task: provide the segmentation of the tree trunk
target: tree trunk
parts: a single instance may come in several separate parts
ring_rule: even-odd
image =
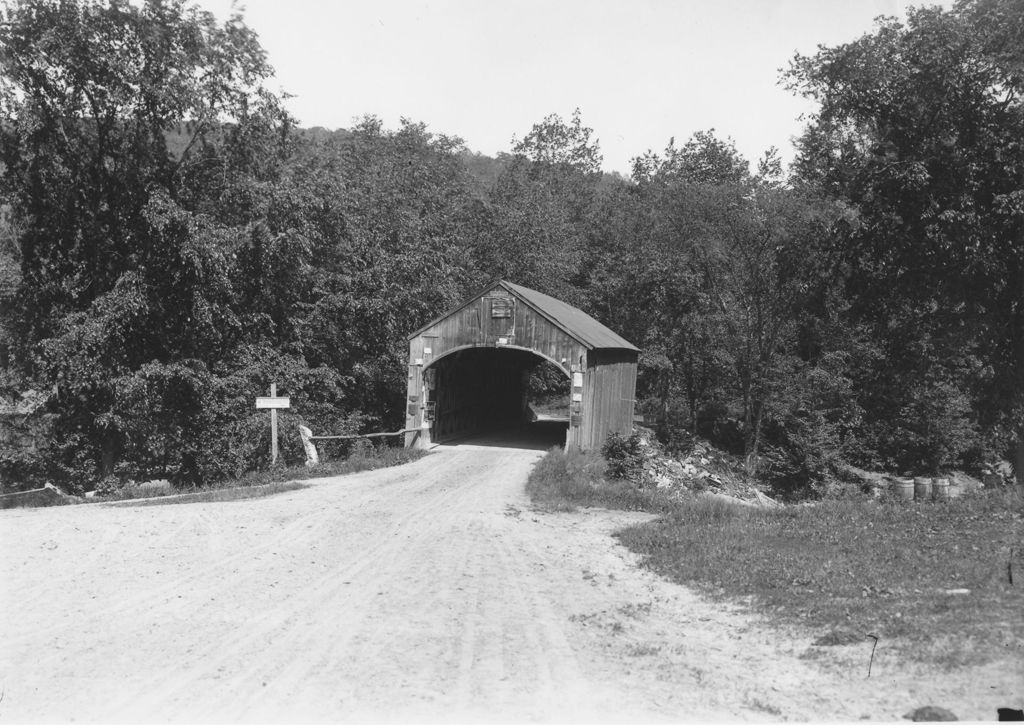
[[[1018,434],[1013,463],[1014,471],[1017,485],[1024,486],[1024,428]]]
[[[108,434],[104,436],[101,446],[100,475],[102,479],[112,475],[115,467],[117,442],[113,436]]]
[[[695,393],[690,395],[690,427],[691,433],[695,438],[697,435],[697,425],[698,421],[697,416],[697,397]]]
[[[756,411],[753,415],[753,423],[752,434],[748,440],[747,453],[745,464],[748,474],[752,476],[756,474],[761,434],[762,430],[763,414],[763,405],[756,403]]]

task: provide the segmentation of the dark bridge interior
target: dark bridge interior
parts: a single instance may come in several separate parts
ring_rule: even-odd
[[[439,443],[470,442],[517,447],[545,448],[565,444],[568,422],[560,420],[536,420],[529,406],[528,391],[530,374],[544,359],[532,353],[519,349],[482,347],[464,349],[441,358],[424,371],[427,413],[431,420],[432,440]]]

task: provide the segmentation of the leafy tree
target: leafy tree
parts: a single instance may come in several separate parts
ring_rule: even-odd
[[[479,266],[495,277],[506,277],[576,303],[581,301],[577,290],[580,283],[588,226],[587,220],[600,178],[601,153],[597,141],[591,139],[592,129],[583,126],[578,108],[568,124],[556,114],[549,115],[513,146],[513,154],[490,195],[491,211],[489,232],[478,240]]]
[[[75,486],[113,473],[122,454],[132,447],[134,393],[159,378],[164,403],[170,406],[163,425],[177,427],[187,417],[195,437],[203,417],[191,415],[208,382],[205,371],[234,347],[245,328],[236,308],[231,276],[234,249],[247,235],[243,226],[252,220],[261,185],[274,177],[289,122],[275,97],[261,86],[272,71],[255,37],[237,14],[221,26],[209,15],[178,1],[53,3],[40,0],[22,0],[7,7],[0,30],[0,150],[4,166],[3,187],[17,221],[20,274],[15,315],[19,364],[46,387],[57,384],[55,444]]]
[[[350,405],[369,414],[375,426],[397,427],[404,419],[404,393],[407,371],[405,335],[457,302],[484,279],[470,262],[481,205],[461,160],[464,149],[460,139],[431,133],[424,125],[404,119],[397,130],[386,130],[378,118],[364,118],[351,132],[307,146],[292,167],[297,194],[304,194],[298,218],[321,219],[313,259],[313,290],[310,304],[301,315],[301,342],[306,358],[332,367],[353,380]]]
[[[593,129],[583,126],[580,109],[576,108],[568,124],[557,114],[552,114],[533,126],[523,139],[515,142],[512,150],[514,156],[521,156],[531,163],[541,165],[541,168],[567,167],[584,174],[598,174],[603,160],[598,142],[591,139]]]
[[[796,170],[803,181],[848,204],[853,212],[836,242],[849,271],[847,289],[853,320],[871,324],[885,349],[877,370],[868,371],[859,382],[870,418],[879,427],[891,416],[920,416],[912,428],[946,427],[934,452],[895,454],[903,465],[948,466],[975,445],[974,426],[980,425],[997,448],[1009,445],[1007,434],[1016,433],[1019,455],[1024,457],[1024,272],[1021,240],[1024,236],[1024,118],[1021,31],[1024,7],[1010,0],[961,1],[950,12],[939,8],[912,9],[905,24],[891,18],[880,20],[876,31],[854,42],[795,58],[785,76],[790,86],[822,104],[800,142]]]
[[[675,138],[670,139],[662,157],[650,151],[633,160],[633,179],[640,184],[656,179],[670,179],[710,185],[743,184],[750,179],[749,163],[739,153],[731,139],[722,140],[716,136],[713,129],[697,132],[680,148],[675,147]]]

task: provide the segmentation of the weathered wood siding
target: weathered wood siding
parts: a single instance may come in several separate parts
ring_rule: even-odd
[[[632,425],[637,353],[629,350],[593,350],[506,289],[496,285],[425,328],[410,340],[406,428],[420,430],[406,435],[407,446],[480,427],[485,421],[489,409],[500,418],[516,407],[510,396],[523,396],[522,380],[514,380],[523,371],[524,361],[502,357],[474,357],[482,369],[472,369],[467,355],[456,358],[458,351],[484,348],[525,351],[548,359],[570,375],[574,371],[583,374],[582,400],[570,408],[578,411],[570,423],[567,446],[588,449],[599,448],[609,431],[628,432]],[[433,401],[424,382],[424,372],[434,376]]]
[[[635,403],[634,399],[637,370],[637,353],[626,350],[599,349],[588,352],[586,371],[584,378],[582,427],[579,438],[579,446],[586,450],[597,450],[601,447],[610,433],[630,434],[632,428]]]
[[[524,349],[537,353],[566,368],[570,365],[579,364],[586,352],[586,347],[502,288],[498,288],[478,297],[439,321],[410,341],[411,362],[421,358],[425,366],[454,350],[466,347],[511,347]],[[512,318],[492,318],[490,309],[495,299],[512,305]],[[504,337],[505,343],[498,342]]]

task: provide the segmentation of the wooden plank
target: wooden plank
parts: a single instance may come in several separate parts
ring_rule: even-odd
[[[333,436],[310,436],[310,440],[345,440],[361,438],[387,437],[400,435],[418,430],[417,427],[412,429],[404,429],[393,432],[388,432],[364,434],[343,435]]]

